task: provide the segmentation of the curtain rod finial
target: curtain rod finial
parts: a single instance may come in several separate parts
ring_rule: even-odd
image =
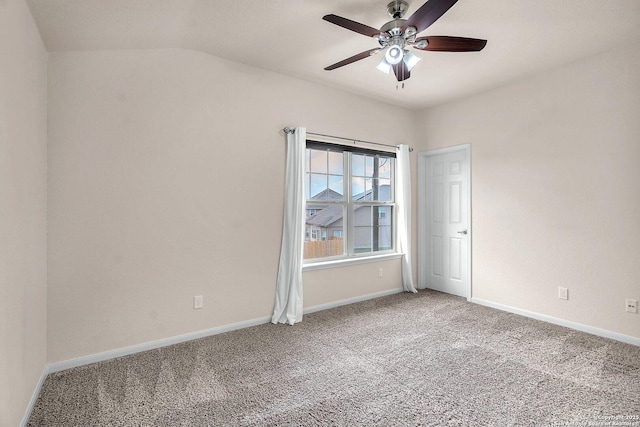
[[[293,134],[295,133],[295,129],[293,129],[289,127],[285,127],[283,130],[285,134]]]

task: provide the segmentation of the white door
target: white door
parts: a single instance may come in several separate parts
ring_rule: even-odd
[[[470,169],[469,156],[470,146],[466,146],[421,153],[419,163],[419,265],[419,287],[433,289],[471,299],[470,276]]]

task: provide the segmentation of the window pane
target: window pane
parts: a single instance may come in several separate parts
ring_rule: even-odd
[[[372,227],[372,206],[356,206],[354,209],[354,226],[361,226]]]
[[[379,160],[379,176],[382,178],[391,178],[391,167],[392,159],[387,157],[380,157]]]
[[[343,191],[344,193],[344,180],[342,176],[336,176],[330,175],[328,179],[329,179],[329,187],[330,191],[328,196],[329,200],[343,200],[344,198]]]
[[[381,226],[391,225],[392,215],[392,208],[389,206],[382,206],[378,207],[378,218],[379,222],[378,225]]]
[[[306,149],[305,152],[305,171],[308,172],[310,171],[310,157],[311,149]]]
[[[352,171],[353,175],[352,180],[352,200],[357,201],[393,201],[391,183],[391,170],[393,159],[386,157],[376,157],[354,154],[352,157]]]
[[[370,178],[366,178],[365,181],[365,195],[364,200],[373,200],[372,187],[372,179]]]
[[[392,226],[379,226],[378,241],[378,250],[381,251],[391,250],[393,248],[392,231]]]
[[[309,193],[307,200],[327,200],[327,175],[314,174],[310,174],[310,189]]]
[[[393,247],[393,218],[391,206],[357,206],[354,211],[354,253],[364,253],[391,250]]]
[[[310,172],[317,173],[327,173],[327,151],[314,150],[310,150]]]
[[[372,227],[355,227],[354,232],[354,253],[358,254],[363,253],[367,253],[372,251]]]
[[[343,161],[344,157],[344,153],[328,152],[329,160],[329,173],[335,175],[343,175],[343,171],[344,163]]]
[[[362,200],[364,197],[364,193],[365,187],[364,178],[359,177],[355,177],[353,178],[352,179],[352,200]]]
[[[371,252],[372,250],[372,230],[371,223],[372,207],[368,206],[356,206],[354,209],[354,252],[357,254]]]
[[[380,206],[374,208],[373,225],[373,243],[374,251],[384,251],[393,249],[393,208],[390,206]]]
[[[338,256],[344,255],[344,241],[343,237],[344,233],[344,205],[329,205],[307,204],[306,229],[311,231],[305,235],[304,250],[304,259],[308,259]]]
[[[359,176],[364,176],[365,168],[365,155],[353,154],[352,157],[352,174],[354,177]]]
[[[369,156],[366,156],[366,176],[371,177],[373,176],[374,167],[374,158]]]
[[[344,153],[329,152],[321,150],[307,149],[308,156],[307,169],[306,196],[308,200],[344,200],[344,179],[343,175],[344,169]],[[330,168],[332,173],[328,174]]]
[[[381,201],[390,201],[392,200],[391,196],[392,192],[391,185],[391,179],[379,179],[378,182],[377,198],[374,200]]]

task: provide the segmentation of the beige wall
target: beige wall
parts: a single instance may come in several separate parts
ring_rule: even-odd
[[[361,265],[356,265],[337,267],[321,270],[304,272],[304,307],[311,307],[357,297],[368,294],[381,292],[401,287],[401,263],[396,259],[383,261],[377,261]],[[378,278],[378,268],[383,268],[383,278]]]
[[[420,119],[421,150],[466,143],[472,145],[473,263],[473,297],[640,338],[640,316],[625,312],[625,298],[640,299],[640,85],[640,48],[634,46],[592,57],[563,68],[548,72],[481,95],[425,111]],[[560,286],[569,288],[569,301],[558,300],[556,289]]]
[[[285,141],[279,130],[286,126],[302,125],[313,131],[392,143],[412,143],[413,117],[406,111],[335,90],[188,50],[152,50],[51,54],[49,65],[49,336],[49,362],[55,362],[223,325],[271,315],[280,245],[284,188]],[[390,273],[378,280],[376,263],[336,270],[305,272],[305,307],[400,287],[399,260],[384,263]],[[192,308],[193,295],[204,295],[204,310]]]
[[[0,426],[17,426],[21,421],[33,392],[45,367],[46,359],[46,309],[47,300],[46,277],[46,127],[47,115],[46,92],[47,54],[24,0],[0,0]]]

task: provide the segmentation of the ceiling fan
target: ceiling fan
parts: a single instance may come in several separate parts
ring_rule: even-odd
[[[322,17],[326,21],[350,30],[376,39],[381,47],[365,51],[329,66],[324,69],[330,71],[376,54],[386,49],[386,53],[377,68],[388,75],[392,68],[399,83],[408,79],[412,69],[421,59],[409,51],[407,47],[428,51],[460,52],[479,51],[485,47],[487,40],[460,37],[436,36],[415,37],[430,26],[455,4],[458,0],[429,0],[418,9],[407,19],[402,19],[408,8],[408,3],[403,0],[393,0],[387,6],[387,12],[393,19],[382,26],[379,30],[369,26],[332,14]]]

